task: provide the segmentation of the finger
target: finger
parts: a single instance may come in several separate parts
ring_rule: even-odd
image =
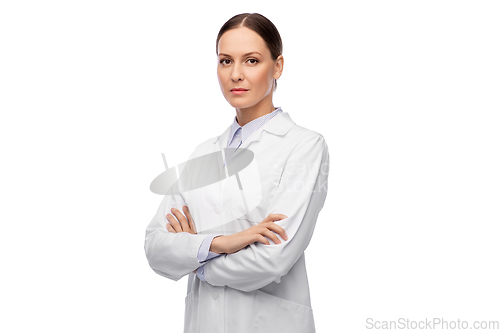
[[[172,208],[171,210],[172,212],[179,221],[183,232],[189,232],[190,230],[190,228],[187,221],[185,216],[182,213],[182,212],[175,208]]]
[[[272,240],[275,244],[281,244],[281,242],[277,236],[274,232],[268,229],[263,229],[263,231],[261,233],[262,235],[267,237]]]
[[[186,215],[190,229],[191,230],[190,233],[195,234],[197,233],[196,230],[193,218],[190,212],[188,207],[187,206],[183,206],[183,210],[185,215]]]
[[[169,214],[167,214],[167,219],[170,223],[173,228],[176,232],[182,232],[182,229],[179,223],[173,215]]]
[[[176,233],[176,232],[173,227],[172,227],[170,223],[167,223],[166,227],[169,232]]]
[[[264,222],[268,222],[273,221],[280,220],[289,217],[283,214],[270,214],[262,221]]]
[[[258,242],[262,243],[266,245],[270,245],[269,241],[263,236],[260,234],[256,234],[256,242]]]
[[[266,227],[271,230],[275,232],[281,236],[285,241],[289,239],[288,238],[287,233],[286,233],[284,228],[277,224],[273,222],[266,224]]]

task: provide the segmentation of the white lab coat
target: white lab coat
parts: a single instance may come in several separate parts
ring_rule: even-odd
[[[297,125],[286,112],[282,112],[254,132],[240,147],[251,150],[254,154],[254,160],[238,174],[244,191],[240,191],[235,175],[202,188],[165,196],[156,214],[146,229],[145,252],[151,268],[160,275],[176,281],[189,274],[185,307],[185,333],[205,332],[210,333],[245,333],[272,332],[303,333],[315,332],[304,253],[312,237],[318,215],[325,202],[329,168],[328,146],[321,134]],[[197,252],[206,235],[220,233],[227,235],[244,230],[260,222],[271,213],[280,213],[289,217],[275,223],[281,225],[289,236],[287,242],[278,236],[282,243],[277,245],[269,238],[270,245],[254,243],[233,254],[224,254],[207,262],[205,266],[206,283],[191,272],[201,265],[197,259]],[[198,234],[168,232],[166,216],[173,206],[182,211],[184,203],[188,206],[195,222]],[[230,130],[230,125],[222,135],[212,138],[198,145],[190,158],[223,150],[226,146]]]

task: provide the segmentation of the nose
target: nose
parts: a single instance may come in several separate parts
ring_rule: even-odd
[[[238,65],[234,65],[231,73],[231,77],[232,81],[236,82],[242,80],[243,80],[243,74],[239,66]]]

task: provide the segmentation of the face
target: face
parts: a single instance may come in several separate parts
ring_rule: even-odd
[[[234,108],[249,108],[257,104],[267,97],[272,97],[272,92],[274,80],[280,78],[282,71],[283,58],[281,55],[275,60],[272,59],[271,54],[264,40],[255,32],[245,27],[240,27],[228,31],[223,34],[219,40],[218,49],[218,63],[217,72],[219,84],[225,98]],[[244,88],[244,91],[231,91],[236,88]]]

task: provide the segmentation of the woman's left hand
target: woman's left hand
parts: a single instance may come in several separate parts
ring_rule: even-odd
[[[185,216],[176,208],[172,208],[171,211],[176,217],[168,213],[166,217],[169,222],[166,226],[168,231],[173,233],[182,232],[187,232],[193,234],[197,234],[195,230],[193,219],[191,215],[187,206],[183,206],[183,209]]]
[[[193,234],[197,234],[195,230],[194,225],[193,219],[191,215],[187,206],[183,206],[183,209],[185,216],[176,208],[172,208],[171,211],[175,216],[171,215],[172,214],[167,214],[167,219],[169,222],[166,226],[168,231],[173,233],[182,232],[187,232]],[[198,268],[192,272],[196,274]],[[187,221],[186,219],[185,215],[187,217]]]

